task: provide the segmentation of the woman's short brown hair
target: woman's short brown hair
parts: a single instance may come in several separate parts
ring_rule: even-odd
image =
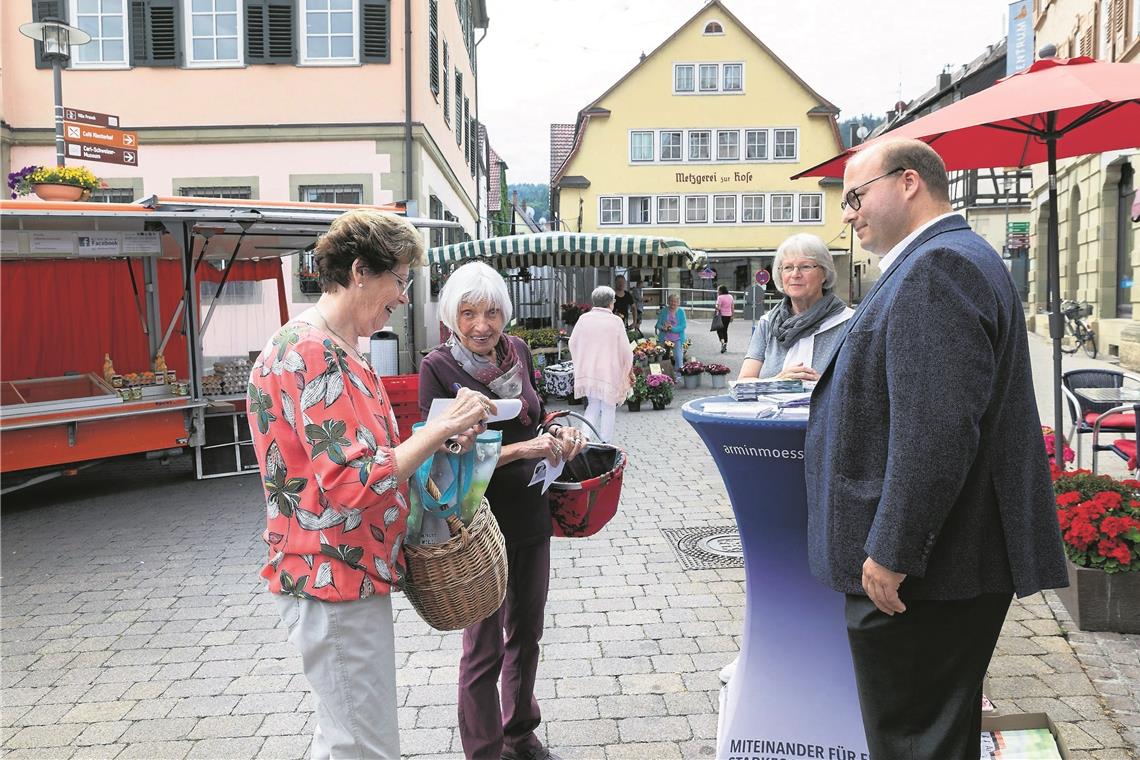
[[[353,263],[358,259],[371,271],[378,274],[395,268],[398,263],[405,263],[411,266],[422,266],[425,262],[425,249],[422,234],[404,218],[391,214],[369,209],[357,209],[343,214],[333,221],[327,233],[320,238],[314,251],[322,291],[328,292],[336,286],[348,287]]]

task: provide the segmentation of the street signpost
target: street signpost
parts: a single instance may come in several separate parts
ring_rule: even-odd
[[[138,166],[138,133],[119,129],[119,116],[63,106],[65,153],[68,158],[97,162]]]
[[[118,148],[102,145],[96,145],[66,141],[66,154],[69,158],[104,163],[112,163],[133,166],[138,165],[138,154],[136,150]]]
[[[758,285],[765,286],[770,281],[771,277],[770,273],[765,269],[759,269],[755,275],[755,280]]]
[[[81,123],[93,126],[116,128],[120,127],[119,117],[116,115],[105,114],[92,111],[64,106],[63,108],[64,112],[63,117],[65,121]]]

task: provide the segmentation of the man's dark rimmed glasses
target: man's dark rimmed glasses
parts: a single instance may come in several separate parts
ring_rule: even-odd
[[[865,182],[849,191],[845,194],[844,199],[840,204],[841,210],[845,210],[849,207],[854,211],[860,210],[861,204],[861,197],[858,191],[877,181],[901,172],[906,171],[905,167],[899,167]]]

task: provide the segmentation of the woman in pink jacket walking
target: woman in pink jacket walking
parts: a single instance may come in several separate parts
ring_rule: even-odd
[[[728,327],[732,320],[734,311],[734,298],[730,295],[726,286],[722,285],[718,287],[718,296],[716,300],[716,312],[722,317],[722,326],[716,330],[721,343],[721,353],[726,353],[728,340]]]
[[[616,406],[623,402],[631,386],[632,352],[623,320],[613,312],[616,295],[614,290],[607,286],[598,286],[592,293],[593,309],[579,318],[570,337],[569,346],[574,367],[575,397],[587,397],[585,416],[598,432],[603,442],[609,442],[613,436],[615,421]]]

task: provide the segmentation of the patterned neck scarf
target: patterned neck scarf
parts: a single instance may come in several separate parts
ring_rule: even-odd
[[[846,308],[845,303],[832,293],[828,292],[807,310],[799,314],[792,314],[790,297],[785,296],[776,308],[769,322],[777,341],[781,347],[789,348],[806,335],[813,334],[825,320]]]
[[[529,406],[523,393],[526,370],[520,357],[506,334],[502,334],[492,357],[484,357],[469,351],[453,334],[445,344],[452,356],[462,369],[474,379],[485,385],[500,398],[519,399],[523,405],[518,419],[525,426],[529,427],[532,423],[529,413]]]

